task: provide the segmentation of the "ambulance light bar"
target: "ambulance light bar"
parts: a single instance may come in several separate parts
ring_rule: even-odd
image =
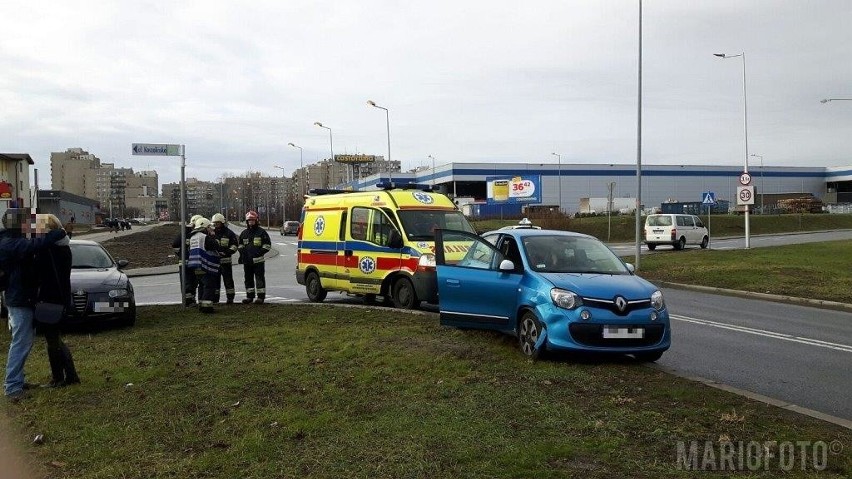
[[[397,189],[402,189],[409,190],[414,189],[421,190],[427,192],[433,191],[434,189],[433,185],[424,184],[408,183],[401,184],[392,182],[381,182],[376,184],[376,187],[386,190]]]

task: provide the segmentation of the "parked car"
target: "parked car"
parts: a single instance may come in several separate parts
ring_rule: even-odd
[[[534,358],[544,351],[582,351],[633,355],[640,361],[656,361],[670,346],[671,336],[668,311],[661,292],[656,286],[634,274],[633,266],[625,263],[597,238],[573,232],[521,228],[489,232],[479,236],[464,231],[438,230],[435,250],[441,324],[466,328],[492,329],[516,336],[523,354]],[[457,262],[448,261],[444,251],[466,250],[465,256]]]
[[[283,236],[288,234],[297,235],[300,224],[298,221],[285,221],[283,225],[280,230],[280,234]]]
[[[73,309],[67,312],[66,323],[71,324],[88,324],[110,322],[125,326],[131,326],[135,324],[137,314],[133,287],[127,275],[121,270],[129,264],[127,260],[115,261],[107,251],[97,242],[86,240],[71,240],[70,244],[72,255],[71,286]]]
[[[698,216],[683,214],[653,214],[646,217],[644,230],[645,242],[649,250],[655,250],[659,244],[672,245],[675,250],[681,250],[687,245],[698,245],[703,249],[709,245],[709,231]]]

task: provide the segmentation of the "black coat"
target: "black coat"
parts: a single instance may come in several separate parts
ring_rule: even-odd
[[[70,277],[72,261],[71,251],[69,245],[54,245],[37,253],[36,258],[36,268],[39,278],[39,286],[37,300],[40,301],[69,306],[72,304],[70,286]]]

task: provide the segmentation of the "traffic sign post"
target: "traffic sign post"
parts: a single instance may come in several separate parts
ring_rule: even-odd
[[[754,205],[754,188],[751,184],[751,176],[747,170],[747,160],[746,162],[746,167],[743,172],[739,175],[739,184],[742,185],[737,187],[737,204],[744,207],[745,237],[745,249],[749,249],[750,245],[750,228],[749,213],[750,205]]]
[[[711,233],[710,232],[711,222],[710,222],[712,207],[716,205],[717,203],[716,197],[714,192],[709,191],[702,194],[702,204],[707,205],[708,211],[707,229],[708,231],[708,248],[710,248]]]
[[[185,290],[184,284],[186,271],[186,215],[185,192],[185,145],[169,144],[159,144],[133,143],[131,147],[132,155],[155,156],[181,156],[180,197],[180,230],[181,234],[180,271],[180,296],[182,304],[186,305]]]

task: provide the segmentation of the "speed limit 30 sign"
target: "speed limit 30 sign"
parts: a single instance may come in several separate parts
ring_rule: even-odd
[[[737,186],[737,205],[755,205],[754,194],[754,186]]]

